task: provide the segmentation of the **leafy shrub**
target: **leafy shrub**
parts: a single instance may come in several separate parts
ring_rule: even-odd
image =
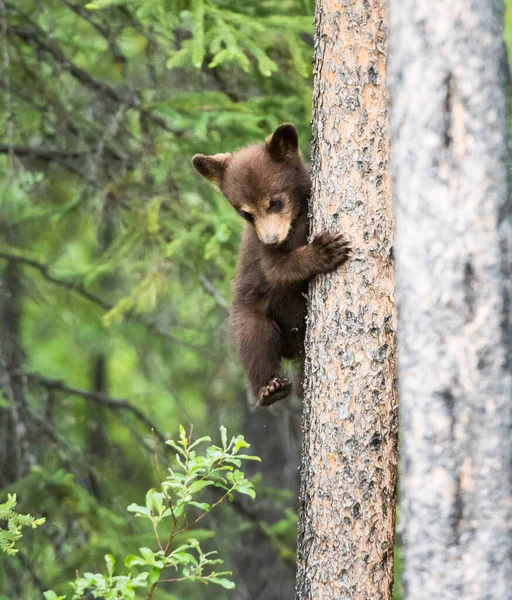
[[[240,453],[248,444],[241,435],[228,439],[226,429],[221,426],[221,446],[209,445],[203,453],[198,453],[199,447],[211,441],[211,437],[203,437],[194,441],[181,426],[179,439],[166,442],[176,451],[173,463],[158,489],[151,489],[147,492],[144,505],[131,504],[127,510],[150,523],[154,534],[155,548],[138,548],[138,553],[127,556],[124,562],[125,571],[115,575],[115,558],[109,554],[105,556],[106,574],[86,572],[71,584],[73,591],[72,600],[83,600],[87,597],[108,600],[135,599],[138,589],[144,589],[146,600],[150,600],[158,584],[196,581],[206,584],[212,583],[230,590],[236,586],[229,578],[232,572],[214,570],[224,562],[216,556],[216,552],[203,552],[199,542],[193,535],[193,527],[214,509],[227,499],[232,500],[235,493],[256,497],[253,486],[240,469],[243,460],[259,460],[258,457]],[[64,600],[67,596],[59,596],[53,591],[46,591],[44,600]],[[204,494],[207,487],[217,492],[216,499],[205,501]],[[37,522],[26,522],[34,526]]]

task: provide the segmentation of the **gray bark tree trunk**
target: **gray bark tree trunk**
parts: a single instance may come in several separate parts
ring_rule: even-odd
[[[395,196],[397,277],[399,314],[399,372],[401,415],[401,520],[405,557],[404,581],[407,600],[512,599],[512,401],[510,303],[511,228],[508,201],[508,167],[506,133],[506,65],[502,35],[502,2],[498,0],[390,0],[392,138]]]
[[[388,169],[389,145],[386,78],[386,36],[384,0],[345,2],[318,0],[316,14],[315,84],[313,117],[314,131],[312,176],[311,233],[345,230],[354,248],[352,259],[335,273],[317,278],[311,285],[306,350],[306,378],[304,407],[301,500],[298,553],[297,598],[303,600],[391,599],[395,510],[397,405],[395,389],[395,317],[392,248],[392,209]]]

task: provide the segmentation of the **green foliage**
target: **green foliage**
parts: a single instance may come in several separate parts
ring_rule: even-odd
[[[8,494],[7,502],[0,504],[0,552],[10,555],[14,555],[19,551],[14,547],[15,543],[21,539],[23,535],[22,530],[25,527],[30,527],[34,529],[45,522],[44,518],[36,519],[28,514],[21,514],[16,511],[17,502],[16,495]]]
[[[280,45],[288,51],[290,59],[299,73],[306,78],[310,74],[309,57],[311,53],[307,46],[295,34],[311,29],[311,19],[308,15],[291,17],[274,13],[277,3],[264,3],[268,8],[260,11],[257,7],[241,3],[234,11],[233,4],[212,0],[168,1],[164,14],[161,10],[150,9],[138,0],[127,1],[109,0],[96,0],[85,5],[88,10],[103,10],[115,6],[126,5],[133,9],[138,18],[147,25],[151,24],[162,40],[166,41],[169,54],[166,64],[168,69],[191,66],[200,69],[206,59],[209,69],[231,63],[241,68],[243,72],[250,73],[256,69],[266,78],[279,71],[279,65],[270,56]],[[172,50],[172,44],[176,39],[172,34],[177,28],[190,32],[190,37],[184,40],[177,52]]]
[[[115,600],[134,599],[136,588],[146,587],[147,578],[149,573],[145,572],[133,578],[131,574],[125,575],[114,575],[115,558],[111,555],[106,555],[105,560],[107,571],[106,575],[94,573],[85,573],[83,577],[79,577],[72,585],[74,591],[73,600],[81,600],[87,593],[92,594],[96,598],[103,598],[106,600]],[[51,594],[55,592],[48,592]]]
[[[404,597],[403,593],[402,584],[403,561],[400,547],[397,540],[394,552],[394,575],[393,596],[393,600],[400,600]]]
[[[162,481],[154,482],[152,463],[155,447],[179,422],[195,423],[199,437],[221,423],[238,432],[249,424],[243,380],[226,344],[225,319],[242,223],[218,192],[192,171],[191,155],[229,151],[265,137],[281,122],[293,121],[299,129],[302,152],[309,155],[314,0],[6,0],[0,6],[0,59],[2,102],[0,106],[0,282],[7,264],[14,264],[17,281],[15,337],[16,354],[20,357],[20,424],[13,424],[12,394],[0,394],[0,418],[7,432],[28,431],[26,457],[16,435],[8,432],[0,450],[3,481],[19,498],[22,511],[47,516],[45,529],[23,539],[30,571],[15,557],[0,555],[0,599],[40,600],[37,579],[63,597],[77,568],[103,574],[96,585],[134,587],[135,578],[160,566],[120,567],[127,554],[146,560],[139,548],[150,548],[155,562],[163,562],[152,525],[161,536],[173,517],[164,514],[170,497],[181,529],[204,514],[193,535],[202,545],[182,550],[197,561],[218,560],[210,554],[213,532],[207,519],[216,501],[226,494],[254,494],[236,462],[226,462],[233,469],[217,471],[214,460],[241,460],[226,439],[211,456],[176,442],[181,463],[174,462]],[[265,546],[254,557],[256,573],[261,555],[274,564],[284,563],[283,578],[294,560],[295,538],[294,489],[268,489],[274,465],[279,473],[290,472],[287,434],[299,428],[294,410],[274,416],[280,424],[271,435],[266,425],[250,434],[257,454],[264,454],[254,512],[243,516],[237,503],[223,502],[216,512],[217,545],[231,571],[248,541]],[[149,515],[127,521],[124,507],[151,488]],[[190,562],[176,575],[201,578],[217,566]],[[201,586],[180,586],[180,600],[202,600]],[[506,0],[505,39],[512,42],[512,0]],[[174,537],[172,550],[191,542],[186,529]],[[159,584],[153,600],[176,600]],[[116,558],[116,572],[104,571],[106,553]],[[229,598],[229,590],[216,586],[215,600]],[[183,451],[198,471],[189,472]],[[0,292],[1,311],[9,295]],[[112,578],[127,577],[133,571],[131,582]],[[91,586],[83,573],[81,586]],[[72,393],[69,388],[99,396]],[[239,568],[237,577],[251,576]]]
[[[203,454],[198,454],[199,446],[212,440],[206,435],[192,442],[192,430],[188,436],[181,425],[178,441],[170,440],[165,442],[176,451],[175,464],[168,469],[168,475],[161,483],[159,490],[152,489],[147,492],[144,505],[131,504],[127,509],[138,517],[150,522],[156,548],[140,547],[139,553],[127,556],[123,564],[128,571],[117,576],[114,571],[116,559],[110,553],[105,556],[106,574],[86,572],[72,583],[73,593],[72,600],[82,600],[87,594],[106,600],[136,599],[138,588],[149,589],[146,598],[150,600],[157,585],[187,581],[215,584],[229,591],[236,586],[229,578],[231,571],[216,571],[215,566],[223,564],[214,551],[204,553],[197,538],[193,537],[195,525],[226,499],[233,500],[235,493],[245,494],[254,499],[255,495],[253,485],[239,469],[243,460],[260,460],[255,456],[241,454],[240,450],[251,447],[240,434],[228,441],[226,428],[221,427],[221,446],[210,445]],[[220,490],[221,494],[213,503],[205,502],[202,497],[208,487]],[[44,600],[64,600],[67,596],[59,596],[53,591],[46,591]],[[166,570],[170,570],[177,575],[169,578]],[[136,575],[131,571],[135,568],[143,571]],[[28,523],[34,526],[41,523],[33,521]]]

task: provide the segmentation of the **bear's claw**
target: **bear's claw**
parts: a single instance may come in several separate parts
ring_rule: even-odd
[[[270,379],[268,383],[258,391],[256,406],[261,407],[267,407],[284,398],[290,394],[291,390],[291,383],[287,378],[280,376],[275,376]]]

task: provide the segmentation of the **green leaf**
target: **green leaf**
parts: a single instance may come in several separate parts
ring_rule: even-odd
[[[152,559],[154,555],[153,551],[149,548],[145,547],[140,547],[139,550],[142,556],[145,560],[152,560]]]
[[[248,496],[252,499],[254,500],[256,496],[254,489],[248,488],[243,489],[239,488],[237,488],[236,491],[243,494]]]
[[[162,569],[157,567],[153,567],[150,571],[149,573],[148,580],[150,584],[153,584],[159,581],[162,571]]]
[[[127,507],[127,511],[136,513],[136,516],[143,516],[150,517],[150,511],[145,507],[132,503]]]
[[[172,440],[169,440],[165,442],[165,443],[173,448],[177,451],[184,457],[186,457],[186,452]]]
[[[191,450],[196,446],[201,443],[206,442],[211,442],[211,438],[209,436],[205,436],[196,440],[190,445],[189,450]]]
[[[223,426],[220,427],[222,445],[224,449],[225,451],[227,447],[227,431],[225,427]]]
[[[211,505],[207,503],[201,503],[193,501],[189,501],[188,504],[192,506],[196,507],[204,511],[208,511],[211,507]]]
[[[185,429],[181,424],[179,427],[179,442],[185,449],[188,445],[188,437]]]
[[[200,480],[193,483],[189,486],[188,490],[190,494],[194,494],[209,486],[214,485],[213,481],[204,480]]]
[[[146,562],[139,557],[135,555],[130,555],[125,558],[125,559],[124,563],[127,568],[132,568],[133,566],[142,565],[146,564]]]
[[[165,509],[164,502],[164,494],[157,491],[153,488],[148,491],[146,495],[146,506],[148,511],[152,516],[156,512],[157,517],[161,516]]]
[[[132,586],[135,587],[145,587],[146,585],[146,581],[148,578],[148,574],[149,573],[145,572],[140,574],[132,580]]]
[[[234,582],[229,580],[225,578],[209,577],[208,580],[210,582],[218,585],[228,590],[235,589],[236,586]]]
[[[49,591],[45,591],[43,594],[45,600],[65,600],[66,596],[59,596],[54,592],[50,590]]]
[[[113,556],[109,554],[106,554],[104,558],[106,563],[107,569],[107,571],[110,577],[112,577],[114,572],[115,560]]]
[[[235,448],[235,452],[237,452],[242,448],[249,448],[250,444],[245,441],[245,439],[243,435],[238,435],[234,440]]]
[[[237,458],[244,460],[248,460],[252,461],[261,462],[261,458],[257,456],[247,455],[237,455]]]

